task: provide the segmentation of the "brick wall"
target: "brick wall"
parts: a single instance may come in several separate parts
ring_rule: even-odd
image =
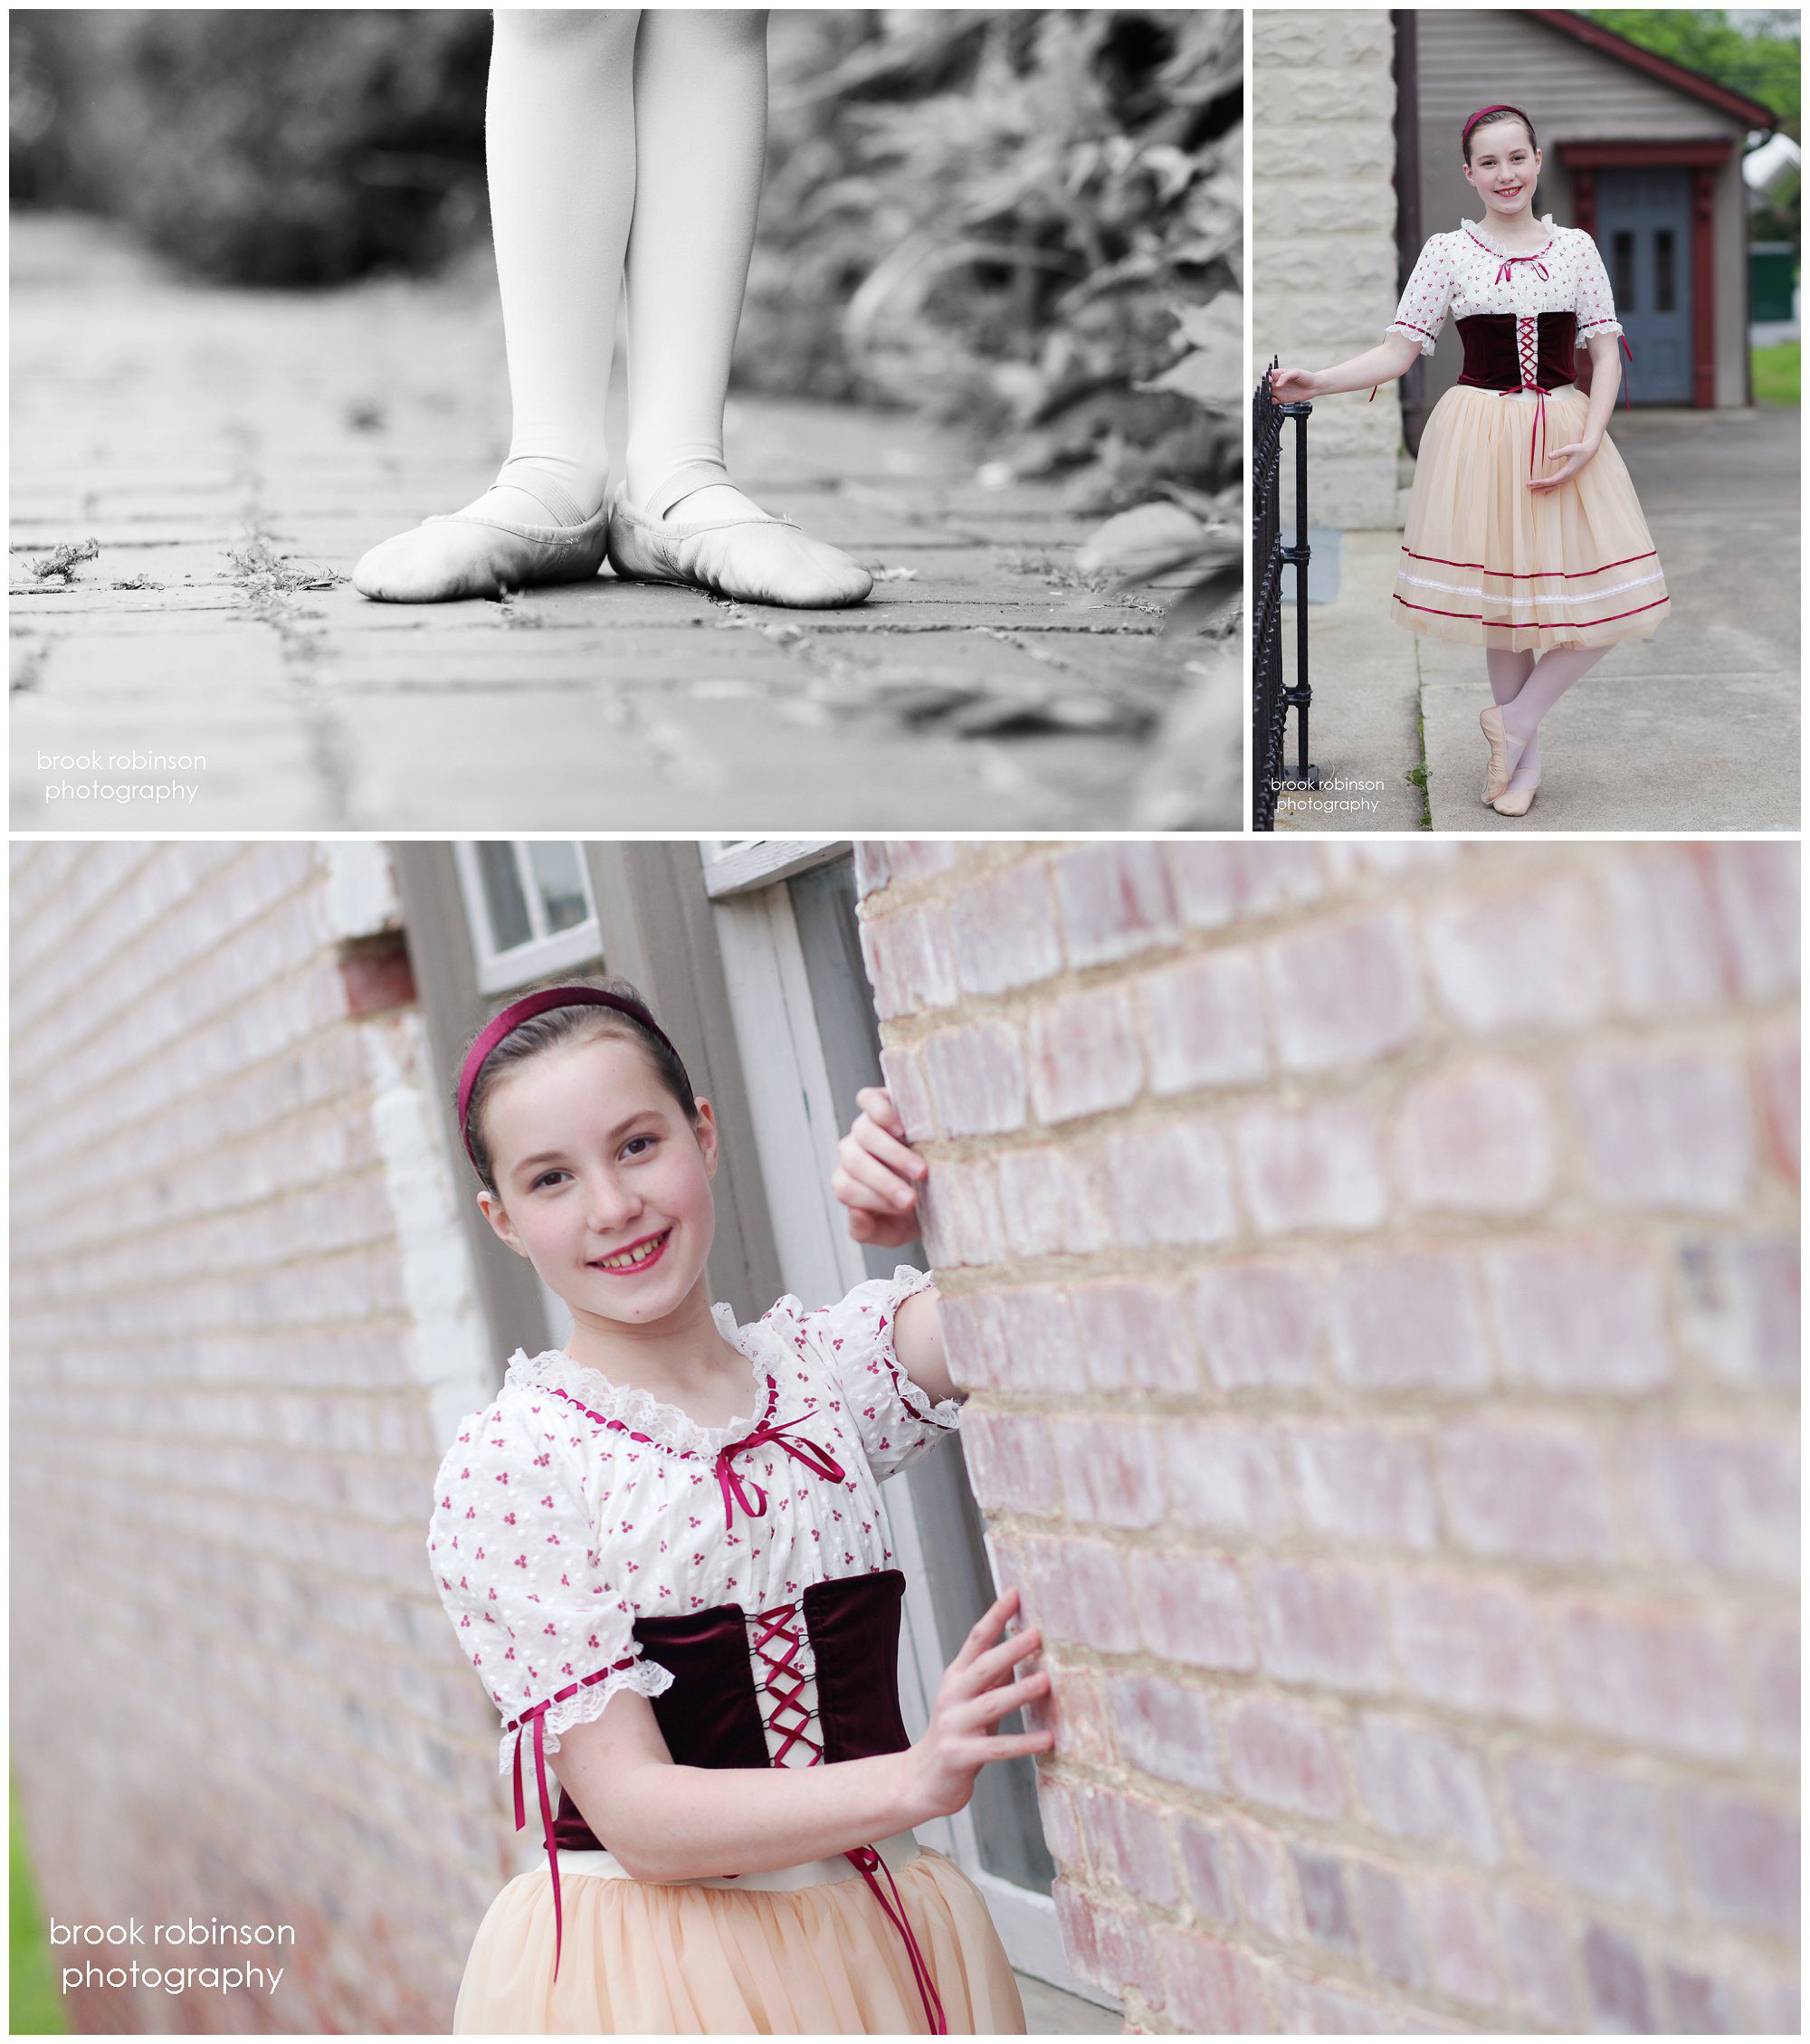
[[[12,1754],[44,1912],[60,1922],[292,1925],[292,1947],[101,1950],[52,1958],[150,1965],[252,1961],[286,1971],[277,1992],[98,1989],[69,1998],[72,2027],[97,2030],[445,2030],[470,1934],[508,1868],[490,1711],[447,1635],[422,1551],[432,1478],[452,1418],[491,1393],[474,1293],[451,1218],[451,1184],[422,1034],[382,851],[372,844],[109,843],[15,846],[13,857]]]
[[[1797,848],[1710,845],[886,844],[860,851],[864,940],[896,1098],[932,1160],[928,1230],[957,1376],[971,1388],[967,1450],[1001,1569],[1049,1638],[1058,1741],[1041,1790],[1071,1962],[1122,1995],[1140,2030],[1797,2030]]]

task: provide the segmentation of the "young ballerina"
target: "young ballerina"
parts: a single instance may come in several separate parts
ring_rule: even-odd
[[[1663,575],[1628,472],[1606,432],[1621,382],[1617,323],[1608,280],[1593,239],[1531,212],[1542,157],[1529,119],[1516,107],[1488,106],[1472,116],[1462,131],[1465,176],[1482,200],[1484,218],[1427,240],[1384,343],[1328,370],[1282,369],[1271,377],[1275,398],[1285,403],[1372,385],[1403,376],[1419,354],[1430,354],[1450,312],[1465,347],[1462,376],[1436,403],[1424,428],[1394,599],[1396,619],[1410,631],[1483,647],[1493,702],[1480,718],[1490,749],[1482,798],[1503,815],[1526,815],[1540,782],[1539,724],[1548,709],[1615,643],[1653,634],[1670,610]],[[1593,369],[1588,398],[1573,384],[1576,341],[1586,344]]]
[[[719,1138],[710,1102],[695,1097],[678,1053],[630,987],[615,982],[548,988],[510,1003],[475,1039],[460,1076],[459,1118],[490,1225],[570,1307],[574,1332],[564,1349],[512,1356],[498,1398],[462,1421],[437,1477],[428,1554],[448,1617],[502,1717],[501,1767],[513,1773],[517,1829],[526,1823],[525,1757],[539,1807],[548,1860],[502,1889],[476,1933],[452,2026],[459,2033],[1023,2033],[1025,2024],[1011,1967],[977,1889],[948,1859],[913,1840],[913,1825],[965,1806],[987,1761],[1050,1750],[1052,1731],[997,1735],[997,1721],[1048,1691],[1048,1676],[1023,1668],[1040,1643],[1034,1630],[1002,1638],[1015,1592],[984,1614],[943,1678],[927,1732],[911,1745],[900,1716],[896,1676],[902,1588],[879,1486],[958,1424],[929,1280],[908,1268],[808,1312],[789,1296],[747,1326],[706,1289]],[[833,1182],[857,1239],[892,1247],[912,1239],[925,1171],[884,1091],[866,1091]]]
[[[767,136],[765,10],[551,10],[497,8],[485,109],[487,175],[513,409],[511,448],[494,485],[471,504],[376,546],[356,564],[353,585],[370,599],[417,603],[498,594],[504,587],[595,579],[606,555],[618,575],[692,585],[754,602],[820,608],[863,601],[872,576],[845,554],[761,509],[730,483],[724,458],[722,414],[752,245]],[[630,407],[624,479],[611,502],[605,419],[620,282],[626,277]]]

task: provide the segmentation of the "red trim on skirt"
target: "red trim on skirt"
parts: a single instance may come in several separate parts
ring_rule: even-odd
[[[1669,596],[1658,599],[1654,603],[1602,619],[1567,621],[1548,624],[1538,621],[1494,621],[1484,618],[1481,613],[1459,613],[1409,603],[1397,594],[1393,600],[1409,609],[1433,614],[1483,623],[1487,629],[1548,629],[1558,630],[1584,629],[1638,614],[1669,602]]]
[[[1489,570],[1484,564],[1452,561],[1439,556],[1429,556],[1416,553],[1403,545],[1400,550],[1415,559],[1435,564],[1478,569],[1487,575],[1510,579],[1538,579],[1549,576],[1568,579],[1585,579],[1619,566],[1656,556],[1656,549],[1588,571],[1533,571],[1524,574],[1510,571]]]

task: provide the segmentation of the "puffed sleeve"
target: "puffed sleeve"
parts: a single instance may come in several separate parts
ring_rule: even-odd
[[[1598,247],[1591,236],[1578,230],[1578,278],[1576,306],[1577,337],[1581,341],[1600,335],[1620,335],[1624,331],[1615,317],[1612,289]]]
[[[500,1402],[465,1420],[439,1471],[428,1536],[429,1557],[441,1599],[462,1647],[503,1719],[500,1766],[507,1771],[531,1719],[540,1752],[557,1752],[561,1732],[600,1716],[610,1697],[624,1687],[653,1697],[673,1680],[667,1668],[642,1659],[628,1602],[611,1586],[581,1488],[559,1453],[561,1443],[509,1404]]]
[[[893,1328],[898,1309],[906,1298],[934,1285],[930,1275],[900,1265],[891,1279],[873,1279],[858,1286],[841,1301],[805,1316],[805,1326],[839,1390],[875,1478],[882,1480],[899,1472],[959,1424],[960,1401],[955,1398],[935,1403],[904,1372],[894,1351]]]
[[[1414,341],[1424,354],[1432,355],[1451,308],[1455,275],[1447,236],[1435,234],[1425,242],[1399,302],[1396,314],[1386,331]]]

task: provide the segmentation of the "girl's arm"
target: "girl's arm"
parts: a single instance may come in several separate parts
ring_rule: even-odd
[[[1272,391],[1278,403],[1292,403],[1376,385],[1402,376],[1422,352],[1418,346],[1400,334],[1391,334],[1374,349],[1319,372],[1298,368],[1281,368],[1271,373]]]
[[[909,1145],[902,1119],[885,1088],[869,1088],[856,1095],[861,1113],[841,1145],[831,1188],[850,1210],[849,1232],[860,1242],[895,1247],[914,1240],[920,1230],[917,1203],[929,1167]],[[934,1288],[911,1295],[896,1310],[893,1347],[900,1368],[934,1402],[959,1395],[948,1372]]]
[[[1549,450],[1549,460],[1563,459],[1563,465],[1547,475],[1531,480],[1529,487],[1536,492],[1550,491],[1569,480],[1591,461],[1599,450],[1614,412],[1621,387],[1621,364],[1616,335],[1610,333],[1592,336],[1586,342],[1592,364],[1592,377],[1586,425],[1579,442]]]

